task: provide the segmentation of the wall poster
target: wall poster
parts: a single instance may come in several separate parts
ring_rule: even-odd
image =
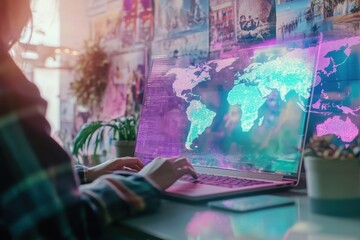
[[[155,38],[160,39],[171,37],[178,37],[184,34],[196,32],[208,31],[209,25],[208,17],[209,15],[209,0],[154,0],[155,8]]]
[[[119,54],[112,57],[111,63],[111,67],[109,75],[109,80],[107,88],[105,91],[105,95],[103,105],[103,116],[107,118],[112,118],[134,113],[135,112],[139,112],[143,97],[144,79],[147,70],[146,67],[146,62],[147,51],[144,49],[138,49],[133,51]]]
[[[237,39],[239,43],[260,42],[267,40],[272,39],[276,37],[276,9],[275,0],[236,0],[236,33]]]
[[[138,26],[137,35],[137,40],[136,38],[137,43],[148,44],[152,40],[154,27],[154,22],[153,11],[152,0],[139,0],[138,9],[137,7],[138,12],[138,16],[137,17],[138,21],[137,28]]]
[[[234,5],[232,0],[225,0],[227,1],[219,0],[210,0],[210,40],[211,50],[217,49],[221,48],[223,44],[235,43],[235,18]]]

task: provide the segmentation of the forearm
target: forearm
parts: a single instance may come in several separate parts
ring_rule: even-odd
[[[157,190],[142,177],[134,175],[134,176],[127,177],[116,175],[105,175],[91,183],[80,186],[80,190],[82,194],[88,197],[88,204],[96,208],[94,210],[104,224],[108,224],[116,220],[120,220],[126,217],[135,215],[142,212],[150,212],[156,209],[160,204],[160,192]]]
[[[33,139],[25,137],[24,132],[28,129],[14,123],[10,123],[4,128],[0,128],[0,133],[4,136],[10,136],[1,140],[0,159],[4,160],[1,172],[1,180],[0,188],[1,192],[0,217],[2,221],[0,228],[0,235],[5,230],[14,238],[20,238],[35,239],[40,238],[51,239],[55,237],[67,239],[87,239],[96,238],[102,229],[102,225],[110,223],[115,220],[141,212],[155,209],[159,203],[159,192],[143,179],[136,177],[125,177],[112,175],[100,178],[92,183],[79,188],[68,156],[52,139],[42,132],[34,132]],[[22,146],[18,149],[17,142],[21,140]]]

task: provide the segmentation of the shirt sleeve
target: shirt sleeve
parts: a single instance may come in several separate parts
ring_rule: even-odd
[[[90,184],[85,184],[80,187],[81,192],[86,195],[91,199],[92,203],[96,205],[99,212],[100,212],[101,222],[107,224],[112,222],[115,220],[119,220],[129,216],[133,216],[143,212],[152,212],[159,204],[159,192],[141,176],[135,176],[125,177],[117,175],[107,175],[102,177],[101,177]]]
[[[85,184],[90,182],[87,177],[88,167],[87,167],[83,165],[76,164],[74,167],[75,171],[76,171],[77,175],[79,178],[81,184]]]
[[[46,134],[29,129],[29,125],[16,117],[0,127],[0,143],[2,147],[0,151],[0,157],[4,163],[1,169],[1,215],[4,224],[8,227],[9,231],[14,238],[51,238],[62,233],[64,238],[81,238],[85,236],[91,238],[100,234],[103,226],[130,216],[144,212],[149,212],[157,208],[160,202],[159,198],[160,192],[140,176],[131,176],[127,177],[114,175],[107,175],[98,179],[91,183],[79,187],[77,177],[73,170],[70,160],[66,153]]]
[[[38,92],[30,92],[35,88],[19,81],[17,88],[26,93],[16,95],[2,80],[3,76],[0,70],[0,159],[1,163],[0,174],[0,239],[8,239],[9,234],[13,239],[98,239],[105,224],[137,214],[152,211],[158,207],[160,202],[159,198],[160,192],[140,176],[134,176],[126,177],[114,175],[109,175],[102,177],[91,183],[79,186],[79,178],[74,170],[69,156],[49,135],[49,126],[43,114],[43,108],[33,96],[40,98]],[[33,100],[26,99],[23,94],[29,94]]]

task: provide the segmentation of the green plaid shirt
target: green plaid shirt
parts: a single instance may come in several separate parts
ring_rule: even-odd
[[[0,239],[85,239],[98,238],[104,225],[138,213],[155,209],[159,204],[159,193],[156,189],[140,176],[127,177],[116,175],[106,175],[89,184],[79,186],[79,179],[72,166],[71,160],[66,153],[49,135],[50,128],[44,116],[46,107],[46,103],[41,97],[36,87],[26,79],[7,53],[0,53],[0,160],[1,164],[0,173]]]

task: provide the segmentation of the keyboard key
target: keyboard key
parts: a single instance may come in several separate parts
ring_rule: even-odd
[[[266,183],[268,182],[258,180],[244,179],[226,176],[213,175],[207,174],[198,174],[198,178],[194,180],[191,176],[187,175],[183,176],[180,180],[188,182],[205,184],[209,185],[226,187],[230,188],[237,187],[244,187],[262,184]]]

